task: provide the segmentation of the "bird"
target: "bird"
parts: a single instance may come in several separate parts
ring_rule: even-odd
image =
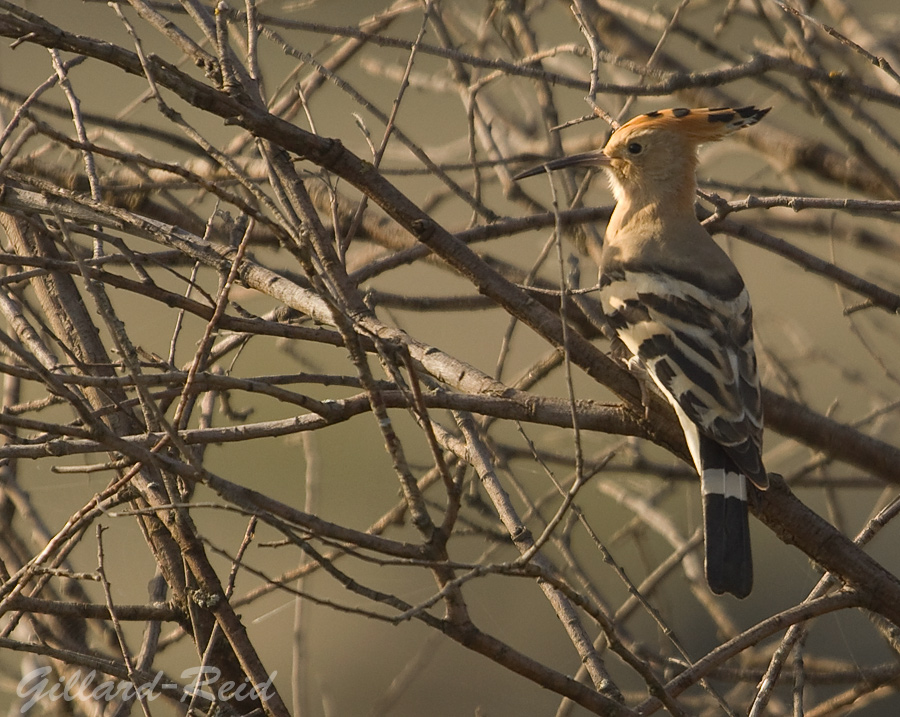
[[[515,180],[567,167],[600,167],[607,171],[616,202],[602,244],[588,242],[588,253],[600,264],[599,299],[610,336],[623,351],[628,369],[649,379],[673,408],[682,429],[692,461],[701,481],[706,580],[713,593],[745,598],[752,591],[753,571],[747,503],[747,480],[762,491],[770,484],[762,459],[763,411],[753,338],[752,310],[747,288],[736,266],[700,223],[695,211],[698,146],[759,122],[772,108],[736,107],[662,109],[638,115],[614,131],[602,149],[555,159],[516,175]]]

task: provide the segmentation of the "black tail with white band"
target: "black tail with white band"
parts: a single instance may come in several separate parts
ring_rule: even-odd
[[[703,467],[701,477],[705,542],[705,573],[710,588],[715,594],[730,593],[740,598],[746,597],[752,590],[753,572],[747,504],[747,484],[744,476],[733,468],[733,464],[719,444],[705,437],[700,437],[700,456]]]

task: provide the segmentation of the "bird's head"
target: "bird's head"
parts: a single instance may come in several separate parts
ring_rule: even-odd
[[[690,184],[689,193],[693,197],[693,180],[697,146],[703,143],[718,140],[741,128],[757,123],[770,110],[748,106],[739,108],[666,109],[639,115],[616,130],[603,149],[556,159],[517,175],[516,179],[567,167],[602,167],[610,171],[614,190],[617,200],[641,194],[647,191],[658,192],[664,190],[666,183],[678,182]]]

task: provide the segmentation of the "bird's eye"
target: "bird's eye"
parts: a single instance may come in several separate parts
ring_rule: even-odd
[[[635,142],[631,142],[626,146],[627,151],[632,155],[637,155],[641,153],[643,149],[642,143]]]

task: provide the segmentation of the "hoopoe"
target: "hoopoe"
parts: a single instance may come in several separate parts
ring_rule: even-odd
[[[761,455],[763,414],[753,341],[752,314],[748,293],[735,265],[700,224],[695,213],[697,146],[758,122],[770,110],[749,106],[740,108],[668,109],[637,116],[615,131],[603,149],[558,159],[518,175],[517,179],[565,167],[601,167],[607,170],[616,202],[602,246],[587,247],[600,266],[600,302],[611,332],[630,352],[629,367],[645,372],[672,406],[680,422],[693,463],[701,479],[705,541],[705,572],[711,591],[746,597],[752,589],[752,564],[747,508],[747,478],[760,490],[769,486]]]

